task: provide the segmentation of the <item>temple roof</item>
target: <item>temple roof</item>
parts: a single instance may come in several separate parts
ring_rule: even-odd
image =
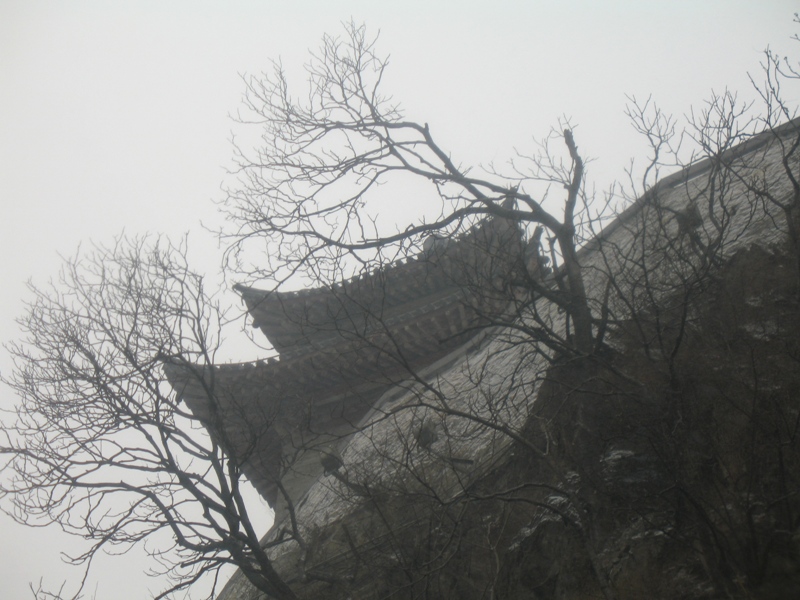
[[[333,285],[291,292],[262,290],[241,285],[236,286],[253,318],[253,327],[259,327],[281,356],[292,357],[340,342],[343,338],[362,337],[389,324],[397,324],[429,311],[442,309],[443,303],[463,304],[466,299],[464,292],[487,289],[486,280],[509,270],[509,257],[518,256],[509,250],[521,242],[521,230],[506,220],[490,217],[459,238],[452,240],[430,237],[426,242],[424,250],[419,254]]]

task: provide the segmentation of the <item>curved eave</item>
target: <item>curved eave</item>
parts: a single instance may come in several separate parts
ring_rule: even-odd
[[[405,312],[395,320],[383,322],[386,328],[373,330],[362,336],[347,337],[340,335],[295,357],[246,363],[200,367],[169,364],[164,366],[169,382],[194,411],[213,402],[223,405],[257,402],[262,408],[268,405],[277,411],[282,403],[299,397],[308,400],[325,398],[369,383],[386,384],[403,375],[407,367],[426,363],[466,340],[480,324],[476,313],[456,295],[451,295],[434,304]]]
[[[253,320],[253,326],[260,329],[281,356],[294,356],[324,338],[335,336],[338,331],[356,329],[369,318],[381,320],[399,318],[409,305],[415,310],[426,303],[433,304],[450,293],[470,286],[490,271],[509,270],[509,258],[514,258],[514,250],[522,240],[521,230],[504,219],[489,219],[455,242],[436,247],[424,254],[394,263],[383,268],[335,285],[290,292],[262,290],[237,284],[234,289],[240,293]]]

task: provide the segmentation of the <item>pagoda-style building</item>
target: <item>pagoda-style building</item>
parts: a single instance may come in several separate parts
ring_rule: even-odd
[[[518,226],[502,218],[488,218],[454,239],[427,237],[419,254],[383,266],[334,285],[296,291],[268,291],[240,285],[234,286],[246,305],[253,327],[261,330],[278,355],[252,363],[217,365],[199,377],[196,368],[183,369],[173,366],[168,369],[170,379],[194,414],[214,432],[226,431],[228,452],[245,457],[244,472],[275,511],[277,521],[287,500],[279,491],[281,487],[293,502],[298,502],[311,484],[324,472],[323,463],[337,454],[349,435],[358,429],[365,416],[387,389],[416,377],[502,317],[508,303],[507,282],[512,280],[511,273],[523,266],[524,239]]]

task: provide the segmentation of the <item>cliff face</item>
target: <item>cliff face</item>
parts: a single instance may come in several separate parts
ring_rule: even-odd
[[[410,374],[375,401],[354,432],[337,440],[337,464],[318,478],[267,536],[277,568],[301,598],[694,598],[794,598],[800,596],[800,315],[797,247],[792,242],[792,214],[769,202],[770,197],[798,203],[789,172],[797,166],[771,133],[724,157],[726,170],[714,159],[673,177],[629,209],[582,251],[581,263],[597,324],[598,342],[595,354],[579,357],[542,342],[545,335],[570,337],[565,312],[545,297],[514,296],[516,316],[511,326],[490,328],[436,362]],[[257,598],[240,576],[233,579],[219,598]],[[284,541],[299,532],[302,542]]]
[[[784,252],[755,246],[739,252],[715,273],[714,281],[686,307],[692,318],[685,325],[685,340],[675,357],[647,357],[637,337],[623,332],[618,345],[605,364],[568,363],[551,368],[529,424],[532,434],[546,432],[552,441],[550,456],[524,460],[521,456],[503,468],[503,482],[486,481],[487,489],[507,488],[533,481],[566,487],[570,512],[563,518],[547,508],[534,509],[522,541],[508,546],[500,568],[504,586],[500,598],[584,598],[589,597],[650,598],[794,598],[800,594],[800,498],[800,446],[798,442],[800,329],[794,259]],[[548,495],[538,492],[531,499],[547,505]],[[558,477],[568,473],[566,485]]]

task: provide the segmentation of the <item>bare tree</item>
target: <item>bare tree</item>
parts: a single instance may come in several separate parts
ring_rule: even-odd
[[[94,556],[103,549],[121,554],[142,541],[155,561],[154,574],[168,574],[170,584],[157,598],[165,597],[230,563],[239,567],[255,587],[277,598],[294,598],[294,594],[275,572],[252,522],[241,490],[243,462],[265,437],[265,429],[239,430],[234,446],[219,422],[213,364],[224,316],[212,296],[205,291],[202,277],[187,268],[184,245],[174,246],[164,239],[119,239],[112,248],[96,247],[66,262],[57,281],[46,287],[30,286],[33,298],[20,324],[27,337],[9,347],[17,368],[6,382],[22,399],[13,422],[4,423],[2,453],[4,459],[6,510],[21,524],[36,525],[57,524],[68,533],[90,540],[88,550],[68,559],[89,569]],[[200,420],[181,404],[165,376],[168,367],[203,387],[211,410]],[[36,597],[61,597],[61,592],[48,594],[41,588]]]
[[[239,288],[260,328],[274,328],[280,359],[222,370],[213,366],[222,315],[175,249],[116,246],[70,262],[53,290],[37,290],[24,326],[29,340],[12,347],[19,369],[9,382],[24,399],[3,449],[19,477],[9,490],[21,521],[39,517],[97,541],[79,563],[109,544],[129,545],[163,531],[173,537],[173,547],[155,552],[175,581],[167,594],[230,562],[258,589],[272,596],[502,597],[529,593],[566,597],[643,597],[668,581],[634,562],[631,545],[657,556],[692,555],[684,564],[674,563],[688,595],[700,585],[711,594],[751,593],[792,556],[798,522],[798,410],[791,394],[797,379],[776,374],[797,364],[797,306],[785,304],[800,287],[783,284],[787,253],[797,270],[798,133],[776,79],[796,78],[796,70],[767,52],[764,117],[753,117],[732,93],[716,96],[681,129],[650,102],[631,101],[627,114],[653,151],[643,171],[601,201],[586,191],[584,161],[567,120],[542,141],[537,151],[477,177],[436,142],[428,125],[410,121],[381,89],[386,65],[363,28],[350,24],[343,39],[327,37],[309,65],[309,93],[297,101],[279,64],[271,74],[247,79],[245,122],[256,124],[261,142],[254,151],[238,149],[239,175],[223,206],[229,218],[227,264],[250,283],[266,279],[272,289]],[[429,184],[435,208],[422,218],[391,230],[378,217],[378,186],[403,174]],[[286,518],[259,542],[238,487],[244,471]],[[391,312],[406,292],[391,279],[401,266],[409,283],[432,290],[438,313],[430,320]],[[346,507],[332,523],[301,495],[315,484],[316,499]],[[744,299],[743,271],[758,268],[767,290]],[[781,332],[747,308],[747,299],[783,319]],[[279,288],[296,284],[316,287],[291,296]]]
[[[272,74],[247,78],[246,109],[241,121],[262,126],[262,142],[253,153],[237,147],[238,183],[230,189],[223,207],[234,227],[225,234],[231,245],[228,256],[241,274],[280,283],[293,276],[316,282],[333,282],[354,273],[373,271],[392,258],[420,252],[424,235],[452,237],[487,216],[512,220],[522,226],[541,225],[547,232],[562,282],[557,293],[544,285],[537,288],[567,310],[574,334],[564,347],[583,354],[591,353],[594,341],[594,322],[577,257],[580,219],[587,200],[584,185],[585,166],[568,121],[541,144],[541,152],[512,163],[509,175],[478,177],[462,167],[435,140],[429,126],[404,119],[401,109],[380,90],[387,62],[378,55],[364,27],[350,23],[342,40],[328,35],[308,66],[309,90],[303,101],[296,101],[280,63]],[[378,187],[403,172],[428,183],[439,202],[430,219],[393,233],[380,226],[371,212]],[[242,251],[251,244],[266,244],[266,262],[250,268]],[[563,196],[553,212],[546,201],[550,190]],[[526,184],[543,190],[538,197],[526,191]],[[563,144],[563,155],[552,148],[557,141]]]

